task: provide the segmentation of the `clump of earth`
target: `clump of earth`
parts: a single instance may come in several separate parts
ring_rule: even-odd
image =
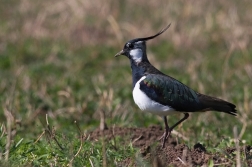
[[[234,166],[236,163],[236,148],[227,148],[223,150],[223,154],[207,152],[206,148],[200,143],[196,143],[193,148],[189,148],[187,145],[178,143],[175,139],[171,137],[166,143],[165,148],[162,148],[161,142],[157,142],[162,134],[163,136],[164,130],[159,126],[151,126],[147,128],[133,128],[113,127],[102,130],[98,129],[90,133],[90,139],[93,140],[103,137],[107,138],[108,140],[113,138],[117,136],[126,136],[130,139],[125,141],[126,142],[132,142],[133,147],[139,148],[142,159],[153,166],[204,166],[204,165],[208,166],[211,161],[214,165],[221,166]],[[252,146],[247,146],[240,148],[241,152],[245,153],[246,157],[246,162],[247,166],[252,166]],[[123,161],[119,162],[118,166],[139,166],[138,162],[133,158],[125,158]],[[124,144],[130,144],[126,143]]]

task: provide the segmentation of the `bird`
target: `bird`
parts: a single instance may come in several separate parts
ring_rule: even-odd
[[[163,117],[164,122],[165,126],[165,131],[159,140],[162,140],[162,148],[165,148],[165,143],[168,139],[173,129],[188,118],[190,113],[196,112],[213,111],[223,112],[232,115],[236,116],[237,114],[236,106],[230,102],[214,97],[202,94],[197,92],[181,82],[172,77],[165,74],[160,71],[151,64],[148,59],[146,49],[147,49],[146,44],[147,41],[155,38],[165,32],[169,28],[171,24],[168,24],[166,27],[156,34],[148,37],[140,38],[133,39],[126,42],[122,50],[115,55],[115,57],[122,55],[126,56],[130,60],[132,75],[133,99],[136,104],[142,111],[154,114]],[[172,126],[169,126],[167,120],[167,116],[177,113],[183,113],[185,116]]]

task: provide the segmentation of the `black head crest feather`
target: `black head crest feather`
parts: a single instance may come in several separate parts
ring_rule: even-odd
[[[131,40],[131,42],[146,41],[154,38],[160,35],[164,32],[170,27],[171,23],[166,26],[166,27],[156,34],[155,35],[143,38],[138,38]]]

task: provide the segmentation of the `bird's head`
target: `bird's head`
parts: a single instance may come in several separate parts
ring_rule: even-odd
[[[167,30],[170,26],[170,24],[169,24],[162,30],[158,33],[152,36],[147,37],[143,38],[139,38],[133,39],[127,42],[126,43],[124,46],[123,50],[122,50],[115,55],[115,57],[119,56],[120,55],[124,55],[128,57],[131,60],[137,63],[143,62],[144,61],[148,61],[146,54],[146,41],[147,41],[154,38],[158,36]]]

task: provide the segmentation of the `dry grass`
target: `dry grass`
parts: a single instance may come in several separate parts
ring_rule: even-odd
[[[105,1],[93,0],[95,1],[67,0],[61,1],[57,0],[51,1],[37,1],[25,0],[14,4],[13,9],[10,14],[13,18],[8,20],[4,31],[2,31],[1,36],[12,41],[20,40],[20,37],[25,38],[30,37],[38,39],[42,39],[47,38],[57,40],[66,40],[72,44],[87,45],[93,45],[105,43],[115,45],[119,42],[115,38],[124,44],[125,40],[122,36],[127,39],[154,33],[168,23],[172,23],[168,39],[176,46],[181,48],[181,46],[195,49],[207,46],[210,41],[223,41],[228,48],[237,49],[242,49],[245,55],[252,36],[250,29],[252,20],[249,12],[252,5],[250,1],[246,1],[240,2],[227,0],[219,2],[190,0],[190,1],[164,1],[155,2],[137,1],[117,2],[109,0]],[[162,39],[167,39],[167,36],[161,36]],[[7,36],[6,31],[10,33]]]
[[[16,1],[15,0],[1,2],[0,8],[0,59],[6,60],[6,63],[0,63],[0,74],[1,80],[0,87],[2,110],[1,126],[5,128],[2,134],[8,134],[4,154],[0,151],[0,159],[9,159],[9,151],[16,133],[16,128],[21,131],[36,124],[40,124],[39,128],[46,126],[45,120],[45,113],[55,122],[56,129],[64,127],[65,120],[73,120],[82,121],[82,126],[88,129],[96,126],[102,117],[101,129],[106,127],[105,121],[111,125],[134,126],[154,124],[162,120],[148,115],[143,117],[132,110],[137,110],[131,100],[131,77],[128,60],[124,59],[117,60],[113,59],[113,54],[120,50],[125,42],[130,39],[154,34],[168,24],[172,23],[170,28],[165,34],[150,42],[148,51],[150,60],[156,67],[171,75],[200,92],[210,94],[224,98],[235,103],[239,112],[238,121],[238,128],[235,132],[235,139],[240,140],[252,137],[248,132],[252,129],[252,98],[251,94],[252,72],[251,44],[252,34],[251,28],[252,22],[252,2],[248,0],[240,1],[230,0],[216,1],[174,0],[168,2],[164,0],[158,1],[131,0],[127,1],[69,0],[38,1],[28,0]],[[221,128],[222,120],[226,120],[225,115],[213,116],[210,112],[188,119],[196,124],[189,124],[188,128],[178,130],[188,138],[196,134],[209,136],[216,140],[216,132],[207,132],[214,122]],[[33,136],[39,136],[43,130],[39,129]],[[198,129],[202,131],[192,132],[192,129]],[[227,125],[234,126],[231,121]]]

